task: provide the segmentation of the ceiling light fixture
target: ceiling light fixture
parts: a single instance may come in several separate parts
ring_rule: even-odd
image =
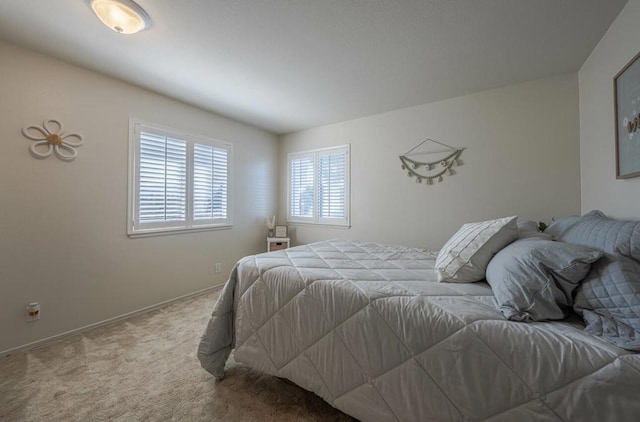
[[[143,8],[131,0],[90,0],[90,5],[93,11],[101,22],[114,31],[123,34],[133,34],[145,29],[150,25],[150,18]]]

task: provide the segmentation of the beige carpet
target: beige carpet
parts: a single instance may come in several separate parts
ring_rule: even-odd
[[[332,407],[317,396],[281,379],[261,374],[231,360],[227,364],[227,377],[218,382],[198,365],[195,350],[218,294],[214,292],[184,300],[140,316],[89,331],[37,349],[0,359],[0,421],[262,421],[349,421],[353,420]]]

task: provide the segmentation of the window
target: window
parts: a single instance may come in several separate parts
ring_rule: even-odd
[[[288,222],[294,222],[327,225],[349,226],[349,187],[350,145],[289,154],[288,163]]]
[[[129,217],[128,235],[132,236],[191,230],[200,230],[231,226],[230,201],[230,166],[232,155],[232,145],[226,143],[135,120],[130,121]]]

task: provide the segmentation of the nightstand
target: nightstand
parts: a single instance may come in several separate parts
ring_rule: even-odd
[[[286,249],[290,247],[290,238],[287,237],[285,238],[267,237],[267,252],[270,252],[278,250]]]

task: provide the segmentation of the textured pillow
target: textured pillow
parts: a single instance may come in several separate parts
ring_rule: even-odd
[[[517,216],[482,222],[464,224],[446,243],[438,254],[435,265],[439,281],[457,282],[461,283],[478,281],[484,279],[487,265],[493,256],[503,248],[518,238],[518,230],[516,222]]]
[[[564,319],[567,315],[567,309],[573,305],[572,293],[579,283],[588,273],[592,264],[602,256],[602,252],[591,248],[543,239],[534,237],[515,241],[496,254],[487,267],[486,278],[491,287],[500,310],[507,319],[524,322]]]
[[[517,223],[519,234],[519,238],[522,239],[534,237],[541,238],[548,240],[553,240],[551,235],[547,233],[539,231],[538,227],[538,223],[531,220],[525,221],[518,221]]]
[[[640,221],[621,221],[608,218],[600,211],[593,211],[581,217],[577,216],[559,219],[546,230],[558,240],[595,248],[604,252],[603,258],[594,264],[586,278],[576,290],[574,308],[585,320],[587,331],[628,350],[640,351]]]

